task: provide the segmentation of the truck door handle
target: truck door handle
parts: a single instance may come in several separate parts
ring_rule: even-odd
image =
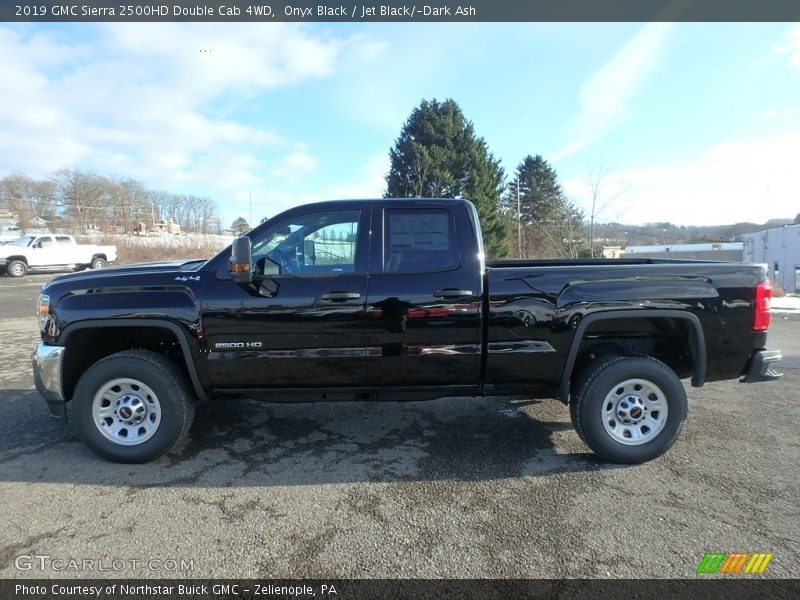
[[[441,290],[434,292],[434,296],[440,298],[457,298],[461,297],[472,296],[473,292],[470,290],[466,290],[451,288],[446,288]]]
[[[322,300],[335,301],[342,301],[347,300],[358,299],[361,297],[360,293],[353,292],[339,291],[336,291],[320,295]]]

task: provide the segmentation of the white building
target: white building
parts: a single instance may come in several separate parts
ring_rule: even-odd
[[[623,250],[622,258],[668,258],[702,260],[715,260],[741,262],[743,258],[743,244],[739,242],[722,242],[720,243],[680,244],[637,246],[628,246]]]
[[[768,273],[771,280],[776,283],[787,293],[798,293],[798,271],[800,271],[800,224],[797,225],[786,225],[781,227],[744,235],[744,258],[745,262],[766,263],[768,267]]]

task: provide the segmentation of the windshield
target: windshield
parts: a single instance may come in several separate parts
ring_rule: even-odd
[[[30,244],[34,238],[31,236],[22,236],[11,242],[9,245],[28,247]]]

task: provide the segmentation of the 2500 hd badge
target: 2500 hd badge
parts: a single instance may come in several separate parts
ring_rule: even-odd
[[[262,342],[216,342],[214,347],[217,349],[255,349],[262,348],[263,344]]]

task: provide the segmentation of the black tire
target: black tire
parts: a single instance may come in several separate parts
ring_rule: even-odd
[[[108,262],[104,259],[100,257],[94,257],[92,260],[91,265],[91,269],[101,269],[106,267]]]
[[[600,457],[610,462],[626,464],[639,464],[657,458],[671,448],[681,433],[688,411],[686,392],[679,378],[667,365],[649,356],[625,356],[596,361],[588,365],[579,377],[580,383],[571,402],[571,413],[573,424],[583,441]],[[667,406],[665,410],[651,412],[663,421],[630,420],[631,416],[647,417],[648,398],[640,398],[644,407],[636,413],[625,414],[631,425],[624,424],[617,419],[614,411],[621,407],[627,408],[626,398],[637,398],[634,386],[620,387],[629,380],[641,380],[653,385],[661,392],[659,401]],[[638,434],[643,435],[643,441],[622,441],[626,432],[631,437],[631,431],[638,428]],[[649,423],[657,422],[657,427],[651,428]],[[607,396],[611,396],[611,401],[607,402]]]
[[[577,421],[577,404],[575,401],[575,397],[580,389],[584,386],[586,381],[594,371],[607,363],[620,357],[619,354],[614,353],[612,354],[607,354],[597,358],[592,362],[583,368],[571,384],[572,398],[569,403],[571,422],[573,427],[584,442],[583,435]]]
[[[97,362],[80,377],[72,401],[72,413],[78,433],[90,448],[98,455],[112,461],[122,463],[146,463],[165,455],[186,436],[193,420],[195,407],[194,396],[183,373],[167,358],[154,352],[143,350],[131,350],[114,354]],[[117,379],[130,379],[150,388],[155,395],[160,418],[149,438],[140,443],[132,442],[128,445],[117,443],[105,435],[96,423],[93,411],[95,396],[103,387]],[[121,426],[132,431],[139,426],[135,425],[130,427]],[[115,410],[112,420],[120,421]]]
[[[8,263],[6,267],[6,271],[10,277],[22,277],[26,275],[28,268],[27,264],[23,261],[19,260],[13,260]]]

